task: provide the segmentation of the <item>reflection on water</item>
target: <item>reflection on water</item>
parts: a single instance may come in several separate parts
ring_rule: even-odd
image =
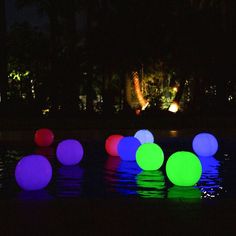
[[[162,171],[158,170],[159,171],[143,171],[137,175],[136,180],[136,181],[138,188],[137,192],[140,197],[147,198],[164,198],[165,196],[165,180]]]
[[[168,199],[179,200],[200,200],[201,198],[201,192],[198,188],[194,187],[184,187],[174,186],[168,189],[168,193],[167,197]]]
[[[58,168],[55,181],[56,181],[56,195],[59,197],[77,197],[81,195],[82,191],[82,187],[84,171],[80,166],[76,165],[77,166],[62,166]]]
[[[50,195],[48,191],[44,189],[43,190],[31,191],[23,191],[23,190],[18,193],[17,195],[17,199],[25,201],[33,200],[40,201],[45,201],[52,200],[54,199],[52,195]]]
[[[219,161],[213,157],[199,157],[203,168],[202,175],[200,180],[195,187],[188,188],[172,186],[168,187],[168,181],[165,175],[162,171],[142,171],[135,162],[121,161],[119,157],[111,157],[105,158],[105,156],[93,155],[88,156],[83,159],[82,163],[76,166],[62,166],[56,161],[54,148],[40,148],[35,151],[35,148],[23,149],[2,148],[0,151],[0,197],[17,197],[18,199],[25,200],[35,199],[39,200],[54,199],[58,197],[105,196],[127,196],[145,198],[191,199],[210,198],[234,195],[236,194],[235,187],[228,179],[236,179],[235,174],[235,163],[231,159],[224,162]],[[33,192],[25,192],[20,190],[15,181],[14,176],[14,170],[17,162],[24,156],[32,153],[32,151],[47,157],[51,163],[53,168],[53,178],[45,190]],[[222,191],[222,186],[224,186],[224,191]]]
[[[202,165],[202,175],[200,180],[198,183],[198,188],[201,189],[203,198],[213,198],[219,195],[221,193],[219,193],[222,189],[221,185],[222,181],[222,180],[219,175],[220,162],[217,160],[212,156],[213,157],[199,157],[200,160]]]

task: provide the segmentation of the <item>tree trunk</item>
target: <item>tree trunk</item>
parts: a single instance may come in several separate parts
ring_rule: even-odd
[[[1,47],[0,54],[0,100],[1,98],[0,102],[5,103],[6,103],[7,99],[8,78],[7,73],[7,59],[6,40],[6,23],[5,0],[0,0],[0,43]]]

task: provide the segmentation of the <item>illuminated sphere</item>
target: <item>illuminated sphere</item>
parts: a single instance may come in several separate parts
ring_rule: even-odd
[[[62,164],[67,166],[71,165],[75,165],[79,163],[81,160],[83,156],[84,152],[83,148],[80,142],[76,140],[72,139],[67,139],[69,140],[65,140],[59,143],[57,147],[56,154],[58,161]]]
[[[15,176],[17,184],[23,189],[26,190],[38,190],[42,189],[46,187],[50,181],[52,176],[52,168],[50,163],[44,156],[38,155],[28,155],[30,156],[23,157],[18,163],[15,169]]]
[[[135,133],[134,137],[138,139],[141,143],[141,144],[148,143],[153,143],[154,141],[154,137],[153,135],[149,130],[143,129],[144,130],[140,130]]]
[[[130,136],[129,136],[121,139],[118,145],[118,153],[121,159],[125,161],[135,161],[136,159],[136,152],[138,148],[141,144],[139,140],[137,138]]]
[[[34,139],[35,142],[38,146],[43,147],[47,147],[51,145],[53,143],[54,139],[54,135],[52,131],[50,129],[42,128],[43,129],[39,129],[35,132]]]
[[[167,161],[166,166],[166,172],[167,176],[171,182],[175,185],[180,186],[192,186],[196,184],[199,180],[201,176],[202,172],[202,168],[201,163],[197,156],[194,154],[190,152],[184,151],[178,151],[171,155]]]
[[[106,139],[105,144],[105,149],[107,153],[111,156],[119,156],[118,151],[118,145],[120,141],[123,137],[122,135],[114,134],[116,135],[111,135]]]
[[[162,165],[164,161],[164,154],[161,148],[161,147],[154,143],[143,143],[138,149],[136,153],[136,159],[137,163],[141,169],[146,170],[155,170],[159,169]]]
[[[205,157],[210,156],[212,156],[217,152],[218,148],[218,144],[217,140],[212,134],[208,133],[201,133],[197,135],[196,135],[193,140],[192,145],[194,152],[199,156]]]

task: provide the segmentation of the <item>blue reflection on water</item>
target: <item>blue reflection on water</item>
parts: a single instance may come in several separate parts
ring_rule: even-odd
[[[82,167],[75,165],[77,166],[60,166],[62,167],[58,168],[56,178],[56,195],[60,197],[77,197],[81,195],[82,191],[82,187],[84,171]]]
[[[147,198],[164,198],[165,196],[165,180],[162,171],[158,170],[156,171],[143,171],[136,176],[136,181],[138,188],[137,193],[140,197]]]
[[[222,179],[219,175],[219,169],[221,165],[220,161],[219,161],[212,156],[210,157],[199,157],[200,162],[201,160],[202,168],[202,174],[201,178],[197,184],[199,189],[201,189],[203,199],[204,198],[213,198],[219,195],[220,194],[219,191],[221,191],[222,187],[221,188]]]
[[[39,201],[46,201],[53,200],[54,198],[47,190],[43,189],[42,190],[32,191],[22,191],[18,193],[16,197],[17,197],[17,199],[25,201],[36,201],[34,200]]]

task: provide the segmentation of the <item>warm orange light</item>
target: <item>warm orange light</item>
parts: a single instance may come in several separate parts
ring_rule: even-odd
[[[133,76],[134,88],[138,101],[141,106],[142,110],[145,110],[149,103],[148,101],[144,99],[142,92],[140,88],[140,86],[138,74],[137,72],[133,72]]]
[[[179,110],[179,105],[175,102],[173,102],[170,106],[168,110],[169,111],[175,113]]]

